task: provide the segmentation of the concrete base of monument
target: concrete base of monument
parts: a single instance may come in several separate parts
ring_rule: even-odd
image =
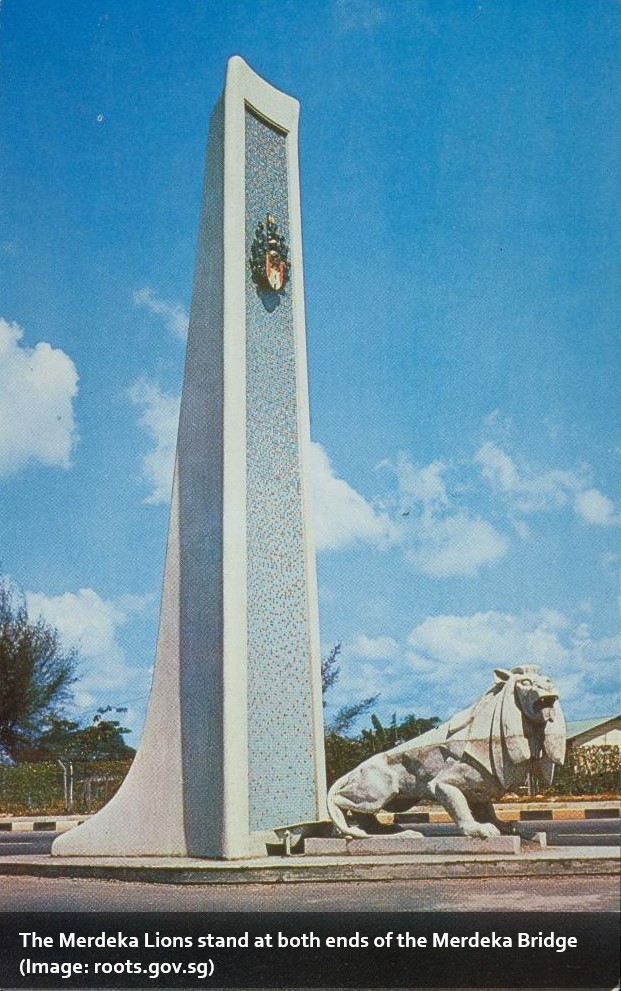
[[[304,841],[304,855],[327,856],[333,855],[364,856],[399,854],[417,855],[428,854],[481,854],[485,855],[496,854],[516,855],[522,852],[522,839],[516,835],[500,836],[482,839],[458,835],[450,836],[424,836],[406,831],[401,833],[390,835],[373,835],[357,838],[309,838]],[[537,833],[535,845],[545,849],[546,843],[546,833]]]
[[[619,874],[619,847],[542,847],[530,842],[523,842],[521,853],[506,852],[430,853],[344,853],[327,855],[273,856],[246,860],[228,861],[178,857],[127,857],[67,858],[36,855],[7,856],[0,859],[0,875],[34,876],[51,878],[111,880],[143,883],[224,885],[332,882],[342,883],[368,881],[506,878],[566,878],[572,876],[600,876],[615,876]]]
[[[524,849],[545,848],[547,844],[546,832],[536,832],[528,841],[515,832],[510,835],[499,835],[485,839],[464,836],[456,833],[438,836],[424,835],[409,825],[395,825],[392,816],[376,822],[372,832],[363,837],[345,837],[338,834],[330,820],[301,823],[275,828],[279,843],[273,845],[268,844],[267,851],[269,855],[342,856],[371,856],[397,854],[417,855],[428,854],[518,854]]]

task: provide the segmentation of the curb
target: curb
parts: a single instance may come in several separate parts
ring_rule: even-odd
[[[574,803],[532,803],[516,805],[500,804],[495,806],[498,819],[502,821],[550,821],[596,819],[615,819],[620,817],[619,803],[607,802],[598,804]],[[452,821],[448,813],[443,810],[428,809],[415,812],[395,813],[393,818],[395,823],[447,823]]]
[[[551,821],[589,819],[608,819],[620,817],[620,803],[613,801],[596,802],[552,802],[498,803],[495,807],[498,818],[502,821]],[[16,817],[0,816],[0,832],[17,831],[27,832],[34,831],[45,831],[64,832],[88,820],[92,815],[86,814],[81,816],[69,815]],[[422,806],[418,811],[392,814],[383,814],[380,821],[386,822],[431,824],[436,823],[448,823],[452,821],[447,812],[436,807]]]
[[[45,831],[63,832],[83,823],[91,816],[88,815],[78,817],[70,816],[46,817],[10,817],[0,818],[0,832],[18,831],[22,832]]]

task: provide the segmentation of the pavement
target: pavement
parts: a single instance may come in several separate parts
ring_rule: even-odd
[[[175,858],[51,858],[49,853],[54,836],[45,818],[17,821],[0,833],[0,911],[90,912],[95,911],[128,912],[136,911],[293,912],[455,911],[460,912],[619,912],[619,821],[613,807],[606,816],[526,820],[519,826],[524,852],[519,854],[351,856],[326,857],[272,856],[251,861],[224,862]],[[448,837],[455,827],[445,821],[416,825],[426,837]],[[544,831],[547,835],[547,848],[530,841]],[[65,829],[77,822],[77,818],[62,820]]]

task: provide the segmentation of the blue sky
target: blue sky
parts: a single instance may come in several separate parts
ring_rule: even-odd
[[[238,52],[264,77],[301,100],[301,168],[321,634],[324,649],[343,641],[341,676],[331,706],[378,692],[378,714],[447,715],[487,687],[493,667],[538,662],[558,680],[569,718],[610,714],[618,707],[619,460],[620,151],[614,123],[619,119],[621,5],[614,0],[467,2],[463,0],[352,0],[110,1],[104,4],[5,0],[0,12],[1,80],[0,514],[0,568],[26,591],[31,610],[54,622],[82,656],[77,702],[85,719],[101,704],[126,704],[136,743],[148,692],[154,653],[167,523],[171,465],[195,250],[209,113],[221,90],[227,57]]]

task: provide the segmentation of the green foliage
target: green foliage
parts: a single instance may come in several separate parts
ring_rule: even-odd
[[[327,778],[329,785],[364,760],[376,753],[384,752],[437,726],[439,722],[438,717],[420,718],[412,714],[399,721],[394,713],[388,726],[383,726],[377,714],[371,714],[371,728],[362,730],[359,736],[352,738],[330,728],[325,737]],[[377,698],[366,700],[373,705]]]
[[[107,706],[98,709],[90,726],[81,727],[78,723],[64,719],[52,719],[42,734],[37,744],[37,755],[39,759],[62,758],[74,761],[82,761],[133,757],[135,749],[128,746],[122,736],[131,730],[122,726],[118,720],[103,719],[108,712],[125,713],[127,708]]]
[[[347,734],[350,730],[354,722],[361,716],[367,713],[372,706],[377,702],[379,696],[375,695],[339,709],[327,727],[327,732],[333,734],[342,735]]]
[[[334,684],[337,681],[340,674],[340,668],[337,663],[339,655],[342,649],[342,643],[340,642],[331,648],[326,658],[322,659],[321,666],[321,674],[323,702],[324,708],[326,703],[325,694]]]
[[[28,763],[12,766],[0,766],[0,814],[25,815],[47,815],[60,814],[70,811],[78,814],[97,811],[111,798],[122,782],[131,764],[131,760],[117,761],[99,761],[77,762],[73,767],[73,803],[70,810],[66,801],[65,785],[67,772],[58,761],[51,763]]]
[[[74,674],[76,659],[75,651],[65,652],[61,646],[58,631],[40,618],[35,623],[29,619],[23,595],[18,594],[6,580],[0,579],[0,747],[14,759],[22,759],[30,753],[50,720],[61,718],[63,708],[70,697],[70,687],[75,680]]]
[[[361,739],[366,745],[370,754],[382,752],[423,734],[429,730],[435,728],[439,723],[438,717],[420,718],[412,714],[397,723],[396,712],[387,727],[383,726],[375,713],[371,717],[372,729],[363,729]]]
[[[38,764],[22,764],[13,766],[0,766],[0,813],[17,815],[34,814],[46,814],[54,810],[65,811],[62,771],[58,765]]]
[[[340,777],[357,765],[369,755],[368,751],[361,739],[353,739],[329,732],[325,737],[326,770],[328,787]]]
[[[573,747],[568,750],[565,764],[557,770],[553,784],[548,792],[557,795],[577,795],[618,794],[620,787],[620,750],[619,746],[604,745],[600,746],[581,746]]]

